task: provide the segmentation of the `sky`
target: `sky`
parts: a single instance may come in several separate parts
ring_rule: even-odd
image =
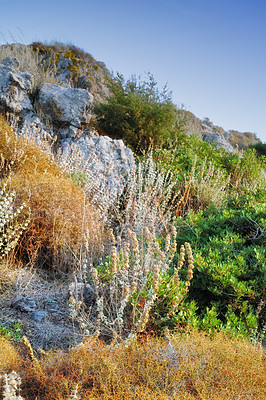
[[[243,132],[249,131],[255,133],[261,141],[266,142],[266,0],[86,0],[0,0],[0,44],[18,42],[26,44],[36,41],[50,41],[55,40],[73,44],[92,54],[94,58],[105,63],[110,70],[121,73],[128,79],[132,74],[143,75],[148,72],[152,74],[161,89],[166,83],[173,94],[173,101],[179,107],[183,107],[202,119],[207,117],[216,125],[222,126],[226,130],[234,129]]]

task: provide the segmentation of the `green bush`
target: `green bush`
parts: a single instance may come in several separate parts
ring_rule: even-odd
[[[110,91],[112,94],[107,98],[105,102],[96,104],[94,108],[95,120],[95,126],[101,132],[115,139],[123,139],[126,144],[130,146],[136,151],[146,150],[152,145],[164,145],[173,138],[175,134],[176,112],[176,108],[172,102],[171,95],[166,87],[160,92],[152,75],[148,74],[147,80],[142,81],[134,76],[126,81],[122,75],[118,75],[110,80]]]
[[[250,148],[252,148],[256,150],[257,154],[259,157],[262,156],[266,156],[266,143],[264,143],[260,142],[250,146]]]
[[[266,300],[265,284],[266,264],[266,236],[265,232],[266,226],[266,220],[265,203],[253,200],[253,204],[249,203],[243,207],[237,203],[233,203],[232,198],[226,209],[219,209],[211,207],[199,212],[190,212],[185,219],[178,218],[177,223],[178,227],[177,240],[178,246],[185,241],[189,241],[194,249],[195,268],[188,299],[194,304],[193,315],[184,316],[184,312],[174,317],[176,323],[188,323],[188,318],[201,329],[209,331],[214,328],[249,335],[257,328],[259,324],[263,325],[262,319],[256,312],[260,303]]]

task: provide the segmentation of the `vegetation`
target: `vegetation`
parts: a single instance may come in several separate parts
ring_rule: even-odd
[[[160,145],[165,144],[173,139],[176,119],[176,109],[171,100],[171,94],[166,87],[160,92],[152,75],[148,75],[146,80],[142,81],[134,76],[130,79],[126,81],[122,75],[118,75],[109,80],[109,86],[111,94],[104,102],[96,104],[94,108],[95,118],[95,125],[100,131],[114,139],[123,139],[125,143],[138,152],[147,151],[151,145]]]
[[[3,199],[0,203],[2,207],[1,212],[5,212],[8,200],[9,219],[3,222],[2,230],[5,235],[5,242],[1,244],[0,251],[4,245],[8,253],[14,246],[18,242],[14,255],[18,259],[28,262],[35,263],[48,269],[54,268],[55,272],[71,269],[71,261],[76,262],[74,255],[78,252],[83,242],[85,230],[90,230],[90,235],[87,235],[87,241],[93,242],[97,248],[97,240],[101,234],[102,230],[97,221],[99,217],[97,211],[87,201],[83,191],[68,177],[63,175],[59,166],[53,159],[51,155],[46,154],[34,143],[22,137],[17,137],[8,124],[2,117],[0,123],[1,169],[1,182],[4,188]]]
[[[265,398],[265,357],[262,346],[265,331],[266,213],[265,156],[258,145],[240,153],[227,153],[186,134],[187,116],[176,108],[167,89],[160,92],[151,74],[144,82],[134,77],[126,81],[120,75],[110,80],[110,87],[104,102],[96,103],[94,124],[100,132],[125,141],[138,155],[136,168],[129,175],[123,195],[118,199],[94,198],[88,160],[83,160],[78,152],[65,159],[62,154],[55,157],[50,149],[40,147],[28,136],[19,137],[2,116],[0,123],[0,302],[6,296],[19,292],[18,273],[27,272],[29,279],[37,275],[45,277],[44,286],[53,281],[67,292],[68,311],[73,320],[73,327],[84,342],[72,348],[44,351],[33,348],[26,336],[21,339],[23,327],[18,323],[0,325],[0,353],[4,355],[0,364],[0,393],[6,398],[22,398],[53,399],[222,399],[235,398],[260,400]],[[72,75],[77,60],[93,63],[92,59],[77,48],[56,43],[49,45],[34,43],[31,52],[69,54]]]
[[[261,142],[251,146],[253,148],[254,148],[259,156],[266,156],[266,143],[261,143]]]
[[[70,352],[52,351],[44,355],[37,364],[31,359],[29,355],[25,357],[25,351],[19,351],[5,339],[0,338],[0,349],[7,354],[0,366],[0,373],[9,372],[15,370],[19,372],[21,377],[16,376],[16,386],[20,385],[20,377],[23,379],[20,393],[24,399],[54,399],[58,400],[69,399],[154,399],[204,399],[225,400],[237,396],[243,399],[263,400],[265,396],[265,365],[262,351],[244,340],[230,339],[223,335],[218,334],[213,338],[197,333],[188,335],[171,335],[166,339],[151,338],[125,347],[106,346],[103,342],[91,337],[84,345],[74,348]],[[5,375],[5,380],[11,375]]]

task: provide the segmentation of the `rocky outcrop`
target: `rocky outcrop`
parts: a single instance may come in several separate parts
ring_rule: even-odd
[[[53,141],[53,137],[54,135],[53,131],[47,127],[37,115],[33,112],[29,112],[24,115],[24,117],[21,122],[21,127],[19,131],[22,135],[29,137],[30,137],[38,144],[42,143],[42,141],[49,141],[49,142]]]
[[[229,152],[234,152],[235,150],[228,140],[228,135],[219,133],[208,133],[204,135],[203,140],[208,143],[210,144],[214,144],[215,148],[222,148]]]
[[[177,125],[180,126],[181,130],[185,130],[185,131],[188,136],[192,135],[196,135],[199,139],[211,144],[215,144],[215,148],[223,148],[227,151],[232,152],[237,151],[241,149],[246,149],[250,145],[256,144],[260,141],[254,133],[248,132],[241,132],[233,130],[226,131],[221,127],[216,125],[207,118],[205,118],[202,120],[196,117],[192,112],[182,109],[177,110]]]
[[[95,131],[86,128],[91,117],[90,112],[92,107],[93,97],[86,88],[68,88],[50,83],[44,83],[39,89],[39,94],[34,96],[34,102],[28,94],[32,87],[33,81],[31,74],[19,71],[19,61],[15,58],[7,57],[0,65],[0,103],[4,111],[12,112],[20,117],[19,126],[19,133],[31,137],[40,145],[40,140],[57,141],[56,149],[60,149],[59,161],[63,165],[72,164],[67,166],[72,170],[83,170],[86,175],[88,192],[93,195],[94,200],[98,200],[106,203],[112,203],[111,199],[115,200],[122,193],[126,183],[126,177],[135,164],[133,153],[121,140],[113,140],[108,137],[97,135]],[[33,111],[37,109],[39,116]],[[83,79],[85,87],[87,80]],[[70,156],[75,153],[76,157]],[[75,164],[78,160],[79,165]]]
[[[0,108],[3,110],[8,111],[12,113],[20,113],[23,111],[31,111],[33,108],[32,104],[28,95],[32,88],[33,84],[33,78],[31,74],[26,71],[20,72],[18,68],[19,66],[19,60],[14,57],[8,57],[0,63]]]
[[[82,124],[87,124],[91,117],[90,113],[93,101],[93,97],[86,89],[74,88],[67,88],[57,85],[49,83],[45,83],[41,86],[37,104],[44,113],[49,116],[54,123],[58,123],[61,125],[70,125],[78,128],[82,126]]]
[[[114,140],[106,136],[99,136],[94,130],[85,130],[81,136],[75,139],[71,138],[62,142],[61,150],[61,154],[59,159],[62,165],[66,165],[71,159],[71,165],[72,171],[83,171],[86,176],[86,190],[88,194],[93,195],[94,200],[103,203],[107,207],[121,195],[124,189],[126,182],[126,178],[135,165],[135,161],[133,153],[130,149],[125,146],[122,140]]]
[[[91,93],[97,101],[103,100],[106,95],[110,94],[106,84],[106,78],[109,74],[104,62],[96,61],[92,55],[75,46],[61,43],[49,44],[51,45],[38,42],[34,42],[29,47],[36,53],[42,57],[42,61],[45,67],[49,69],[52,67],[53,73],[61,86],[70,86],[85,89]]]

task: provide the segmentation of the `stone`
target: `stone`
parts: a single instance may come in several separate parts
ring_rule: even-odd
[[[215,143],[215,148],[222,148],[229,152],[233,152],[235,151],[231,144],[229,142],[224,134],[216,133],[208,133],[204,135],[203,140],[208,143],[211,144]]]
[[[33,87],[33,76],[26,71],[23,72],[19,71],[19,60],[14,57],[8,57],[2,61],[0,65],[0,108],[5,111],[8,111],[12,113],[19,113],[26,110],[29,111],[33,109],[30,99],[28,95]]]
[[[79,138],[66,140],[61,143],[61,154],[59,158],[59,162],[64,165],[71,159],[76,159],[77,164],[76,169],[77,171],[83,168],[87,179],[87,185],[85,189],[88,195],[93,195],[94,200],[108,207],[107,204],[117,200],[118,197],[123,193],[127,180],[127,176],[135,166],[135,161],[133,153],[129,148],[125,146],[122,140],[118,140],[112,139],[106,136],[100,136],[94,131],[87,130]],[[72,162],[71,169],[75,171],[75,166]],[[73,156],[76,152],[77,157]]]
[[[82,88],[87,90],[90,91],[91,89],[91,83],[88,77],[83,75],[84,76],[80,76],[77,81],[77,86],[78,88]]]
[[[34,311],[31,315],[31,319],[36,322],[43,322],[46,318],[48,315],[48,313],[46,311],[42,310],[36,310],[38,311]]]
[[[79,88],[67,88],[57,85],[49,83],[45,83],[41,86],[38,101],[38,105],[44,114],[48,115],[53,122],[58,123],[62,126],[65,125],[71,125],[75,127],[80,127],[84,124],[88,123],[91,117],[90,112],[92,105],[93,97],[87,90]]]
[[[45,309],[50,312],[57,312],[59,309],[59,305],[57,301],[49,297],[48,296],[45,302]]]
[[[19,133],[27,137],[28,137],[32,138],[38,145],[41,141],[45,141],[51,142],[53,139],[54,134],[53,131],[46,126],[37,115],[32,112],[27,112],[24,116],[22,123],[22,127],[19,131]]]
[[[96,301],[96,295],[95,291],[89,284],[81,282],[73,282],[69,290],[69,296],[73,295],[78,297],[79,300],[83,300],[87,307],[94,305]]]
[[[26,297],[20,296],[16,298],[15,298],[12,303],[12,307],[19,310],[19,311],[26,312],[32,312],[36,310],[38,308],[34,299],[30,297]]]
[[[78,134],[79,130],[80,129],[72,125],[68,125],[70,126],[59,128],[59,130],[58,128],[57,135],[60,141],[67,139],[68,138],[75,138]]]

